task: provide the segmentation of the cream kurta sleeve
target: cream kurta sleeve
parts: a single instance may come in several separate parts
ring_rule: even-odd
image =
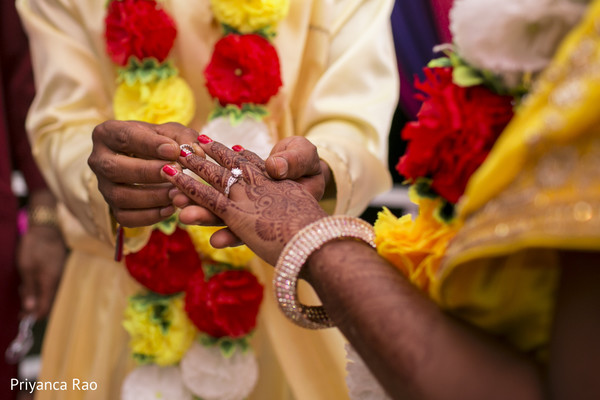
[[[97,180],[85,161],[91,152],[92,147],[91,134],[94,126],[112,117],[110,88],[114,85],[113,71],[97,54],[101,46],[101,35],[94,39],[86,30],[102,29],[98,27],[88,27],[81,23],[75,8],[60,0],[39,1],[35,0],[20,0],[16,3],[30,39],[33,65],[38,93],[31,107],[27,124],[33,151],[42,172],[53,191],[89,234],[105,242],[112,242],[112,228],[107,205],[97,188]],[[97,13],[103,13],[103,2],[98,2]]]
[[[75,217],[71,220],[77,228],[66,232],[72,249],[46,334],[41,378],[50,381],[74,378],[97,381],[100,391],[93,393],[37,393],[40,399],[117,399],[121,382],[132,367],[127,334],[120,325],[127,297],[137,291],[138,287],[121,263],[112,261],[112,225],[107,206],[97,187],[97,182],[86,161],[92,149],[91,133],[96,125],[113,117],[112,102],[117,71],[105,52],[103,33],[106,0],[16,0],[30,39],[38,93],[28,119],[28,128],[36,157],[52,189]],[[397,73],[389,29],[389,16],[394,0],[291,0],[291,12],[279,26],[276,47],[280,55],[284,85],[270,107],[275,141],[290,135],[304,135],[317,145],[320,156],[331,166],[337,185],[337,212],[360,213],[371,197],[389,187],[390,180],[385,161],[388,131],[398,92]],[[260,379],[252,399],[284,399],[289,392],[297,399],[345,399],[343,340],[337,329],[319,332],[304,330],[290,323],[279,311],[271,296],[266,292],[255,340],[261,366]],[[171,54],[182,78],[186,80],[194,92],[197,108],[191,128],[201,130],[214,105],[205,87],[202,71],[211,57],[213,45],[223,34],[212,18],[209,0],[165,0],[164,4],[177,23],[178,36]],[[261,264],[264,271],[265,285],[269,284],[272,267]]]
[[[390,16],[394,2],[389,0],[367,1],[346,0],[335,2],[334,16],[321,15],[313,18],[313,29],[315,35],[329,34],[329,47],[325,61],[325,69],[307,96],[306,105],[297,111],[297,131],[302,133],[317,146],[321,158],[329,164],[336,182],[337,202],[334,213],[360,214],[374,196],[390,188],[391,179],[387,166],[388,135],[394,110],[398,100],[399,88],[397,67],[391,31]]]

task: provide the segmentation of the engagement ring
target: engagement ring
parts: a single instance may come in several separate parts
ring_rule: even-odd
[[[236,183],[242,175],[242,170],[238,168],[233,168],[231,171],[231,175],[228,179],[226,186],[224,190],[224,195],[229,196],[230,189],[232,185]]]

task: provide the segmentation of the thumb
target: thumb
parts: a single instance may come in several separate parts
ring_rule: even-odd
[[[307,176],[318,175],[321,171],[320,161],[316,152],[303,151],[300,149],[293,149],[273,154],[266,160],[265,166],[268,174],[274,179],[291,179],[295,180]]]

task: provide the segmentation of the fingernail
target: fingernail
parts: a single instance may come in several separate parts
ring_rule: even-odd
[[[176,153],[175,154],[176,145],[174,144],[162,144],[158,146],[157,150],[157,154],[162,157],[168,159],[173,157]]]
[[[182,157],[186,157],[192,154],[193,154],[193,149],[191,145],[187,144],[184,144],[180,146],[180,154]]]
[[[167,206],[163,208],[159,210],[161,217],[168,217],[172,215],[175,211],[175,208],[172,206]]]
[[[168,196],[170,200],[173,200],[178,193],[179,193],[179,189],[175,187],[175,188],[170,189],[168,193]]]
[[[170,176],[175,176],[178,172],[178,170],[173,167],[172,166],[167,164],[162,168],[165,173]]]
[[[213,140],[207,136],[202,134],[198,136],[198,141],[203,144],[207,144],[213,142]]]
[[[236,152],[240,152],[244,150],[244,148],[240,145],[234,145],[232,148],[232,150]]]
[[[278,177],[283,177],[287,174],[288,170],[288,165],[287,160],[281,157],[274,157],[273,160],[275,162],[276,170],[278,174]]]

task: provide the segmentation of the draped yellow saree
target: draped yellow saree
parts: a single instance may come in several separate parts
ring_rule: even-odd
[[[600,251],[600,78],[600,0],[590,4],[584,20],[563,40],[552,62],[544,71],[483,164],[471,178],[458,207],[458,217],[464,223],[449,245],[443,262],[434,279],[432,296],[446,310],[505,339],[521,350],[544,358],[549,339],[555,293],[560,277],[557,254],[559,250]]]

